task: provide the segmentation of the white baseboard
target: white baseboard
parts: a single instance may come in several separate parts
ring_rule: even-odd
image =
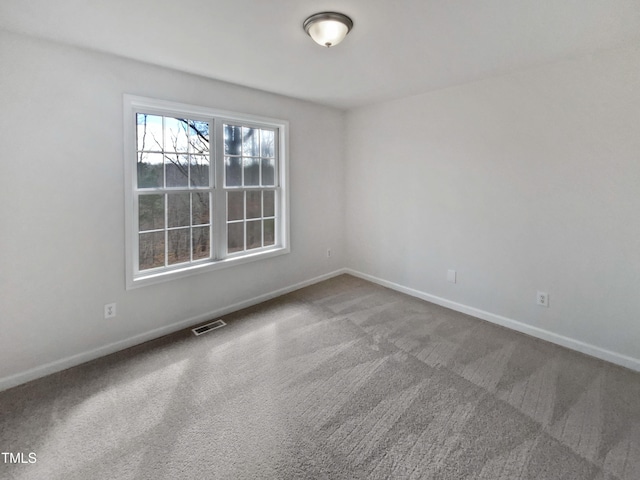
[[[640,371],[640,359],[635,358],[614,352],[511,319],[410,288],[380,278],[347,268],[342,268],[326,274],[209,312],[193,317],[88,351],[58,360],[0,379],[0,391],[22,384],[27,382],[125,349],[198,324],[204,321],[231,313],[334,277],[346,273],[429,302],[544,340],[636,371]]]
[[[346,273],[346,269],[340,269],[323,275],[246,300],[199,315],[122,340],[107,345],[58,360],[6,377],[0,379],[0,391],[22,384],[27,382],[116,352],[163,336],[220,316],[227,315],[234,312],[266,301],[274,298],[334,277]]]
[[[380,285],[465,314],[547,341],[630,369],[640,372],[640,359],[634,358],[574,339],[561,335],[505,317],[452,301],[407,287],[360,272],[347,268],[345,273],[367,280]]]

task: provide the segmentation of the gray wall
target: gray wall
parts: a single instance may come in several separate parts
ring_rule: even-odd
[[[199,316],[327,274],[343,266],[343,145],[344,115],[341,111],[106,55],[47,43],[0,31],[0,125],[2,152],[0,182],[0,386],[7,386],[127,345],[128,339]],[[125,288],[122,93],[127,93],[282,119],[290,121],[290,152],[291,254],[126,292]],[[117,318],[103,320],[103,304],[117,301]],[[334,250],[331,259],[326,258],[326,248]]]
[[[354,270],[449,302],[463,310],[474,309],[485,317],[587,351],[640,368],[640,48],[635,46],[452,88],[350,111],[347,117],[347,265]],[[535,303],[537,289],[550,293],[550,308],[540,308]],[[446,269],[458,270],[458,284],[446,283]]]

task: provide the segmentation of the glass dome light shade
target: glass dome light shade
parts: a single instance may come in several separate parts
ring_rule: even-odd
[[[322,46],[329,47],[339,44],[347,35],[353,26],[353,23],[350,18],[342,14],[331,12],[324,12],[313,15],[306,20],[303,25],[304,29],[316,43]]]

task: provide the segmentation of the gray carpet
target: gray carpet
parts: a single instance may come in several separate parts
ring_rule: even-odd
[[[348,276],[342,276],[226,317],[228,326],[197,338],[181,332],[0,393],[0,449],[4,452],[35,452],[36,464],[0,465],[1,479],[379,479],[547,479],[640,480],[640,374],[460,314]]]

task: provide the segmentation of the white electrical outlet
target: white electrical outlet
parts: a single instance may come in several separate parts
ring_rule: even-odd
[[[116,316],[116,303],[112,303],[108,304],[104,304],[104,317],[105,319],[112,318]]]
[[[455,270],[451,270],[451,269],[447,271],[447,281],[451,283],[456,283],[457,279],[457,275]]]
[[[537,305],[545,307],[549,307],[549,298],[548,293],[538,291],[537,294]]]

